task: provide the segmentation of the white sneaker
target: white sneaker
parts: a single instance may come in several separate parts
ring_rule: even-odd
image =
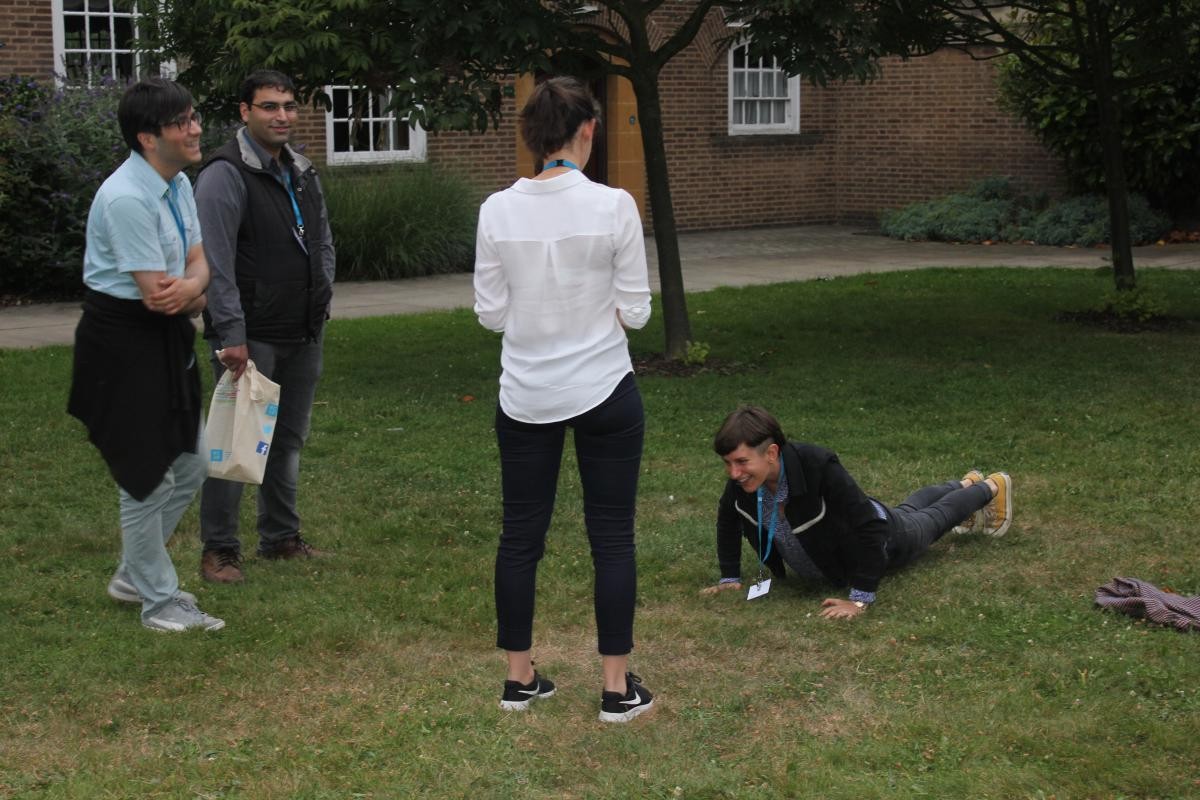
[[[213,631],[222,629],[225,625],[224,620],[210,616],[199,609],[195,604],[178,595],[151,617],[143,619],[143,626],[154,631],[177,632],[198,629]]]
[[[118,602],[133,603],[142,603],[142,598],[133,585],[118,571],[111,578],[107,588],[107,595]],[[196,598],[193,594],[179,589],[177,596],[194,605],[196,604]]]

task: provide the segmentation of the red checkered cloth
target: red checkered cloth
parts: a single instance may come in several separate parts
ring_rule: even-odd
[[[1200,596],[1190,597],[1176,594],[1135,578],[1115,577],[1110,583],[1098,588],[1095,594],[1095,601],[1098,606],[1114,609],[1135,617],[1143,617],[1152,622],[1173,627],[1182,631],[1200,631]]]

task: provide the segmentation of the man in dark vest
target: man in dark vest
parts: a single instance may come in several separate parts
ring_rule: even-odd
[[[296,504],[300,452],[309,431],[316,386],[322,370],[323,328],[329,312],[336,260],[321,186],[311,162],[288,145],[298,110],[292,79],[276,71],[258,70],[245,78],[240,89],[240,114],[245,127],[206,160],[197,178],[195,194],[211,274],[204,334],[213,350],[214,375],[218,378],[227,368],[240,378],[249,358],[258,371],[282,386],[278,419],[257,503],[258,555],[271,560],[324,555],[303,539]],[[204,484],[201,499],[202,576],[211,582],[234,583],[243,579],[238,523],[243,484],[210,478]]]

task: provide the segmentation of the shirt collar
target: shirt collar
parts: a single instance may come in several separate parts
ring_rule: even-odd
[[[243,127],[241,131],[243,138],[258,159],[262,168],[281,176],[283,165],[290,161],[286,145],[280,149],[280,159],[273,158],[249,133],[247,128]]]
[[[521,178],[511,187],[522,193],[533,194],[549,193],[569,188],[589,180],[583,172],[575,168],[565,173],[546,179],[536,180],[528,178]]]
[[[172,183],[178,180],[178,174],[169,182],[164,180],[160,174],[149,163],[144,156],[136,151],[131,151],[127,162],[130,166],[132,177],[150,193],[159,197],[166,197]]]

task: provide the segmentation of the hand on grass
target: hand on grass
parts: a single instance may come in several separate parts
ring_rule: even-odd
[[[741,582],[725,582],[704,588],[700,592],[701,595],[714,595],[720,592],[728,590],[740,590],[742,586]]]
[[[852,601],[834,598],[827,598],[822,603],[822,610],[819,616],[829,619],[852,619],[862,614],[865,610],[866,606],[861,607],[857,605]]]

